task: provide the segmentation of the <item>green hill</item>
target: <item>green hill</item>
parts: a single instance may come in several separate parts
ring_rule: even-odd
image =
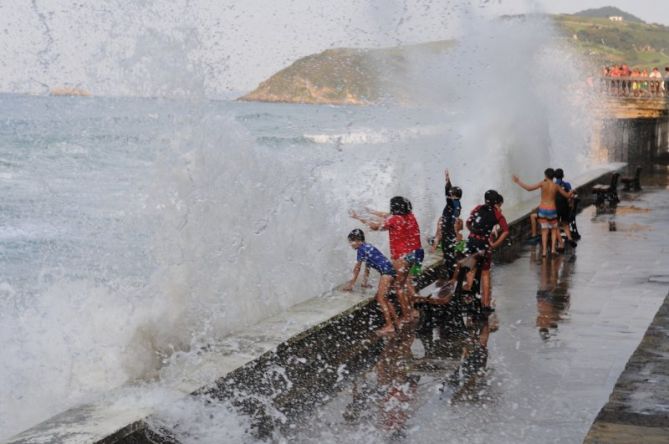
[[[448,51],[457,42],[449,41],[439,41],[424,44],[384,49],[332,49],[302,58],[272,76],[239,100],[302,103],[339,104],[362,104],[377,103],[389,97],[402,102],[411,101],[401,80],[411,65],[410,58]],[[647,24],[638,19],[615,8],[601,8],[572,15],[567,14],[554,16],[556,27],[563,40],[593,62],[593,66],[626,63],[633,67],[644,67],[648,68],[669,66],[669,27],[656,24]],[[609,20],[608,13],[615,10],[615,15],[635,18],[616,22]],[[595,13],[606,17],[593,17]]]
[[[590,18],[603,18],[608,19],[609,17],[616,16],[622,17],[624,21],[638,23],[645,23],[644,21],[637,17],[619,9],[615,7],[609,6],[593,9],[588,9],[574,14],[574,16]]]
[[[582,17],[574,15],[560,15],[555,17],[557,27],[575,48],[598,64],[615,64],[626,63],[632,66],[652,68],[654,66],[669,66],[669,27],[656,24],[649,24],[625,21],[621,22],[613,22],[606,18],[598,18]]]
[[[406,92],[398,80],[402,78],[405,71],[410,65],[408,58],[419,54],[426,55],[447,51],[455,43],[451,41],[439,41],[424,44],[382,49],[353,49],[347,48],[331,49],[299,59],[288,67],[278,72],[262,83],[254,90],[239,99],[247,101],[287,102],[298,103],[365,104],[378,102],[386,96],[401,100]]]

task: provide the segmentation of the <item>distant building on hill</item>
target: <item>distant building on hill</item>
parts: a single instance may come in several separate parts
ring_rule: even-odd
[[[624,20],[622,16],[609,16],[609,20],[613,22],[623,22],[623,20]]]

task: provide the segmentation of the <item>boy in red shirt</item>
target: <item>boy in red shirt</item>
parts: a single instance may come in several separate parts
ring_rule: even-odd
[[[509,228],[501,209],[503,198],[496,190],[488,190],[484,196],[484,204],[478,206],[473,209],[466,223],[469,233],[467,244],[467,249],[470,254],[478,253],[482,256],[481,271],[481,282],[482,298],[481,303],[484,313],[488,314],[494,311],[491,306],[491,286],[490,271],[492,263],[492,251],[502,245],[509,234]],[[501,234],[495,239],[492,232],[496,226],[500,227]],[[471,288],[474,273],[469,273],[467,285]]]
[[[402,311],[401,322],[408,322],[417,317],[418,313],[413,307],[413,298],[417,295],[408,272],[412,266],[420,266],[424,258],[424,251],[421,244],[419,226],[412,212],[412,206],[409,200],[400,196],[395,196],[390,201],[390,213],[381,212],[367,209],[369,213],[382,220],[374,220],[361,217],[354,211],[350,212],[351,217],[360,221],[373,230],[388,230],[390,243],[391,259],[397,274],[395,281],[396,290]]]

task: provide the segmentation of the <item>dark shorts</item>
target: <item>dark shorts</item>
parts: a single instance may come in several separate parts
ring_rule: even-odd
[[[420,248],[404,255],[402,258],[404,260],[411,266],[416,265],[421,265],[424,259],[424,249]]]
[[[480,262],[482,271],[486,271],[491,269],[492,261],[492,251],[489,242],[482,239],[469,238],[467,242],[467,253],[472,254],[479,253],[481,256]]]
[[[376,269],[381,275],[382,276],[387,276],[396,277],[396,271],[393,266],[388,264],[389,265],[380,268],[376,268]]]
[[[453,238],[442,239],[441,246],[444,258],[444,259],[451,260],[456,257],[455,256],[456,238]]]

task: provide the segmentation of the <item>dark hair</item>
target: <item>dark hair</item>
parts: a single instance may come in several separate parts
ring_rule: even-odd
[[[486,191],[484,195],[484,200],[487,205],[494,205],[500,202],[501,195],[495,190],[491,189],[491,190]]]
[[[360,229],[353,229],[348,235],[348,241],[358,241],[365,242],[365,237],[364,232]]]
[[[564,177],[564,173],[562,169],[561,168],[557,168],[559,169],[556,169],[554,174],[555,178],[559,179],[563,179]]]
[[[462,190],[460,187],[454,186],[450,189],[450,191],[449,195],[454,198],[460,199],[462,196]]]
[[[401,196],[396,196],[390,199],[390,213],[394,215],[406,215],[412,212],[412,207],[411,202],[407,199]]]
[[[546,177],[552,180],[555,176],[555,171],[551,168],[547,168],[544,173]]]

